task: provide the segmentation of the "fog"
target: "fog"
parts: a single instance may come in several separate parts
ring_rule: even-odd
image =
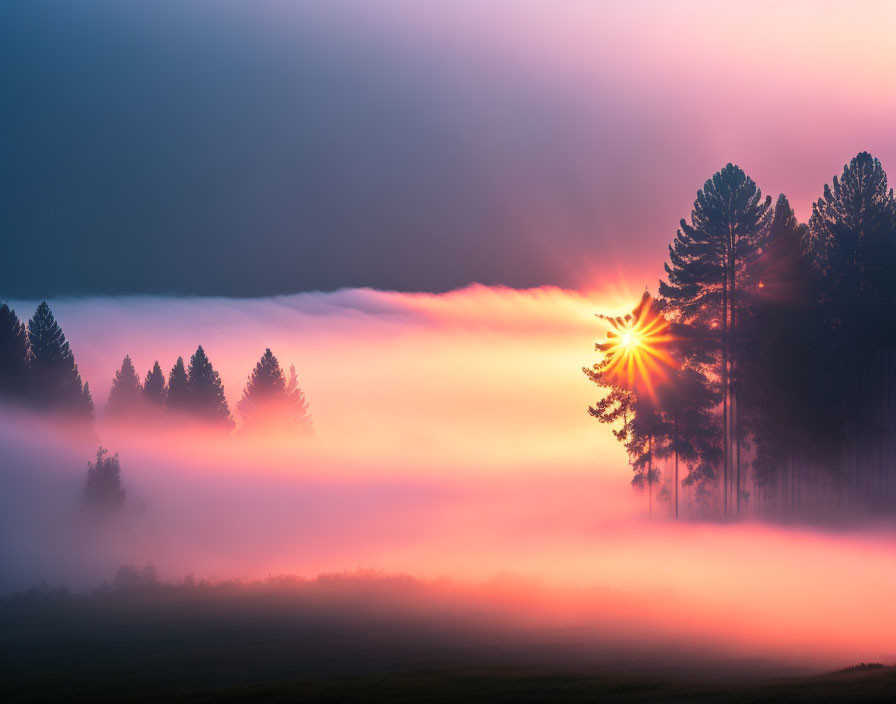
[[[576,626],[596,643],[617,638],[646,645],[662,642],[733,657],[772,658],[811,668],[894,658],[895,533],[887,526],[839,532],[745,523],[670,522],[664,505],[656,502],[649,522],[645,495],[633,492],[624,456],[609,432],[585,413],[595,391],[579,370],[593,361],[593,341],[601,334],[593,312],[617,309],[627,298],[610,292],[588,295],[553,289],[522,291],[476,287],[443,295],[415,295],[356,290],[258,300],[117,298],[50,301],[101,411],[112,374],[129,353],[142,376],[156,358],[166,370],[202,343],[223,380],[232,411],[252,365],[269,346],[285,366],[294,361],[316,425],[313,439],[225,437],[195,428],[126,430],[97,423],[96,438],[79,438],[13,408],[0,411],[2,592],[7,594],[41,582],[84,591],[112,578],[119,565],[153,563],[164,581],[178,582],[188,573],[211,581],[288,574],[311,578],[321,573],[367,569],[424,580],[420,608],[449,591],[457,609],[494,608],[516,620],[547,628]],[[127,505],[117,516],[101,517],[88,512],[81,502],[87,463],[99,443],[120,455]],[[13,302],[21,317],[30,315],[35,302]]]

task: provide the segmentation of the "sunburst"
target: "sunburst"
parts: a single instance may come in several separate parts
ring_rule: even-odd
[[[665,318],[652,297],[646,291],[639,304],[631,313],[624,316],[597,316],[609,323],[611,328],[607,333],[607,341],[596,346],[605,356],[605,364],[602,371],[616,384],[634,391],[645,392],[653,398],[657,387],[676,364],[668,349],[669,343],[674,339],[669,330],[669,321]]]

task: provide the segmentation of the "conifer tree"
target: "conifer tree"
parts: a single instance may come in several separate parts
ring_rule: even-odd
[[[736,497],[740,500],[740,435],[737,418],[737,361],[741,346],[739,320],[745,306],[741,297],[743,284],[750,278],[750,268],[759,256],[768,222],[770,196],[763,201],[760,189],[739,167],[729,164],[711,178],[698,193],[689,223],[682,219],[674,242],[669,248],[670,263],[665,264],[668,282],[660,281],[659,293],[683,323],[699,322],[708,328],[718,330],[715,341],[719,361],[718,368],[722,386],[724,441],[724,509],[727,514],[729,474],[736,474]],[[732,455],[732,444],[736,444],[736,455]]]
[[[165,407],[166,412],[170,414],[179,414],[188,413],[191,408],[191,398],[188,378],[183,358],[179,356],[169,375]]]
[[[290,402],[290,406],[289,421],[292,427],[304,435],[310,435],[314,433],[312,417],[309,410],[309,405],[303,392],[298,384],[298,380],[294,364],[290,364],[290,376],[287,385],[287,396]]]
[[[164,375],[158,361],[155,361],[151,370],[147,372],[143,386],[143,399],[145,408],[149,414],[154,415],[161,413],[165,405],[167,393],[167,388]]]
[[[244,429],[248,431],[273,430],[294,432],[301,435],[307,435],[313,433],[313,426],[306,399],[299,385],[294,365],[290,366],[288,383],[277,359],[272,353],[270,349],[266,349],[249,378],[247,385],[237,406],[243,420]]]
[[[804,251],[808,236],[807,226],[799,223],[787,198],[781,194],[776,203],[764,250],[755,267],[755,276],[747,295],[751,296],[750,316],[744,321],[745,347],[741,372],[743,415],[751,433],[755,450],[752,474],[760,487],[772,485],[788,465],[820,455],[836,454],[837,424],[832,422],[835,405],[832,401],[840,394],[838,380],[831,373],[837,366],[823,328],[823,314],[816,298],[820,282],[813,272],[811,261]],[[821,385],[818,380],[826,377],[829,384]]]
[[[269,348],[267,348],[252,372],[237,407],[246,430],[258,430],[275,425],[282,424],[284,415],[288,412],[290,403],[287,394],[286,380],[278,361]]]
[[[881,481],[870,469],[875,463],[871,451],[875,436],[880,434],[879,392],[883,389],[887,395],[892,394],[890,373],[878,370],[881,366],[888,367],[896,341],[896,248],[896,203],[880,161],[863,151],[845,165],[841,176],[825,186],[823,196],[814,204],[809,223],[808,244],[820,282],[821,303],[827,330],[825,349],[830,350],[836,363],[827,373],[831,390],[840,396],[836,402],[841,410],[840,424],[845,430],[842,475],[848,479],[853,497],[857,497],[860,487],[868,500],[877,500],[873,486]]]
[[[33,399],[39,409],[67,414],[87,419],[93,417],[93,403],[86,385],[83,384],[69,344],[45,300],[38,307],[33,318],[28,322],[28,334],[31,351],[31,386],[34,392]]]
[[[0,305],[0,400],[20,400],[26,392],[28,381],[30,350],[25,325],[19,319],[13,310],[5,302]]]
[[[229,428],[233,427],[233,421],[231,417],[219,374],[214,369],[201,345],[191,358],[188,374],[190,399],[190,411],[195,418],[212,425]]]
[[[141,403],[142,389],[138,375],[129,356],[126,356],[122,363],[121,369],[115,373],[106,408],[106,417],[111,420],[133,418],[138,415],[141,409]]]
[[[118,507],[123,503],[127,495],[121,484],[119,454],[108,457],[108,450],[100,447],[97,452],[95,463],[88,461],[88,469],[85,490],[85,498],[89,506],[100,509],[109,509]]]

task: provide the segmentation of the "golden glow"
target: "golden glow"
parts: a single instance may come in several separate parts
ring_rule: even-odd
[[[627,329],[621,333],[619,340],[619,345],[626,350],[630,350],[639,345],[639,337],[634,330]]]
[[[650,396],[654,395],[656,385],[676,363],[667,350],[667,345],[673,338],[669,333],[669,323],[650,296],[646,293],[632,314],[620,317],[599,316],[610,323],[611,328],[607,333],[607,342],[597,347],[605,354],[605,372],[614,378],[614,382],[633,390],[646,391]]]

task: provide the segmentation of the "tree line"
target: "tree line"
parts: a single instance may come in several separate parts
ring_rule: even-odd
[[[671,514],[679,516],[679,488],[687,494],[691,508],[733,516],[814,516],[852,509],[891,511],[896,504],[896,423],[893,368],[896,333],[896,201],[879,160],[862,151],[825,187],[806,224],[800,222],[783,194],[773,203],[741,168],[728,163],[699,189],[690,218],[681,220],[655,297],[647,292],[631,314],[611,319],[607,339],[595,345],[601,361],[582,371],[606,393],[588,412],[602,422],[612,424],[615,437],[624,444],[634,471],[633,484],[668,502]]]
[[[88,425],[96,418],[94,404],[88,383],[82,381],[72,350],[48,305],[44,300],[26,326],[6,303],[0,304],[0,400],[23,405],[36,411]],[[130,423],[165,422],[175,425],[186,420],[229,431],[235,426],[219,375],[200,344],[191,358],[188,367],[179,356],[166,378],[157,360],[141,382],[130,356],[126,356],[114,377],[105,410],[104,421],[110,423]],[[288,377],[270,349],[266,349],[250,375],[237,407],[245,431],[286,431],[301,435],[311,434],[313,428],[308,403],[298,383],[295,367],[291,364]],[[96,466],[104,466],[98,457]]]

